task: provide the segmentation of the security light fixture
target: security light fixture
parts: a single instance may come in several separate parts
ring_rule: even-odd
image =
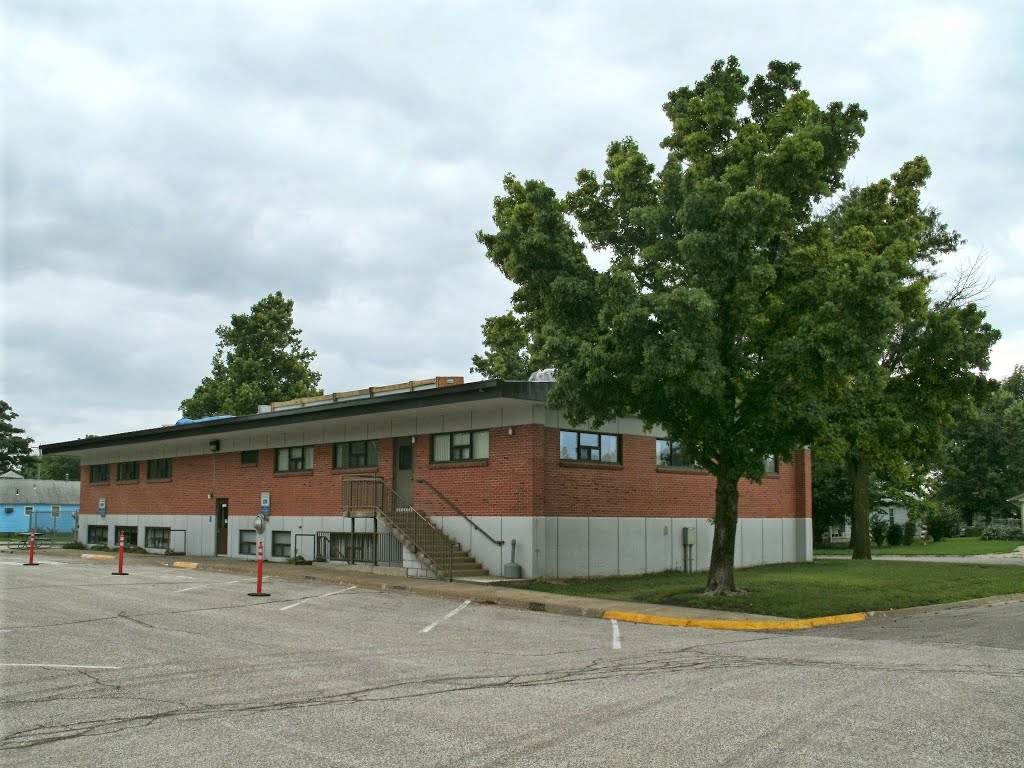
[[[212,453],[219,452],[220,448],[220,440],[211,440],[209,443],[209,448]]]

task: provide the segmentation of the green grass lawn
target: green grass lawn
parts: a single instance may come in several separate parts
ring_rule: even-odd
[[[830,560],[813,563],[783,564],[736,570],[736,580],[738,588],[748,590],[748,594],[733,596],[708,596],[702,594],[707,575],[666,572],[642,576],[547,581],[505,582],[503,586],[582,596],[741,612],[793,618],[805,618],[865,611],[879,611],[1024,592],[1024,567],[975,565],[923,562]]]
[[[1024,543],[1020,541],[985,541],[977,537],[964,537],[943,540],[939,542],[930,542],[925,546],[919,543],[907,546],[891,547],[887,545],[876,547],[872,542],[872,552],[881,555],[918,556],[923,555],[947,555],[956,556],[998,554],[1011,552]],[[815,555],[835,555],[850,554],[849,546],[840,548],[815,548]]]

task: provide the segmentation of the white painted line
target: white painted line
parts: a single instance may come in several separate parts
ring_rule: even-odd
[[[428,633],[439,624],[452,617],[471,603],[471,600],[465,600],[462,604],[445,615],[445,616],[429,625],[420,631],[422,633]]]
[[[12,631],[13,630],[7,629],[0,629],[0,633],[7,633]]]
[[[0,666],[9,667],[36,667],[47,668],[70,669],[96,669],[117,670],[122,668],[118,666],[79,665],[56,664],[36,663],[0,663]]]
[[[621,645],[618,621],[613,619],[611,620],[612,626],[612,649],[617,650],[621,649]]]
[[[284,611],[302,604],[307,601],[343,593],[356,589],[355,585],[345,589],[314,596],[304,598],[295,603],[280,608],[279,610]]]
[[[234,581],[218,582],[207,584],[200,584],[176,590],[176,592],[185,592],[206,587],[211,587],[229,584],[235,584],[245,580],[232,580]]]

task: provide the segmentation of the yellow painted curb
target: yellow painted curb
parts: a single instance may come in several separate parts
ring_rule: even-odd
[[[172,567],[191,569],[197,568],[198,564],[197,562],[180,561],[176,561],[172,563]]]
[[[82,559],[103,560],[113,560],[115,555],[109,554],[83,554],[80,556]]]
[[[864,621],[867,617],[867,613],[857,613],[802,619],[771,620],[761,621],[681,619],[648,614],[632,613],[617,611],[605,611],[603,618],[641,624],[746,631],[785,630],[796,630]]]

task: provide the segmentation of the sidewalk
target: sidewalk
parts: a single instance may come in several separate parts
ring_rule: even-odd
[[[591,618],[604,618],[636,623],[754,631],[801,629],[864,620],[865,614],[798,620],[762,615],[564,595],[506,587],[477,580],[458,580],[450,582],[388,574],[370,573],[339,563],[314,563],[310,565],[292,565],[276,562],[264,562],[264,577],[276,581],[353,586],[382,591],[394,590],[431,597],[488,604],[517,609]],[[125,554],[125,567],[129,572],[132,565],[162,566],[255,577],[255,562],[224,557],[194,556],[176,558],[165,556]],[[84,552],[80,550],[49,549],[38,553],[39,559],[98,560],[109,562],[117,554]]]

